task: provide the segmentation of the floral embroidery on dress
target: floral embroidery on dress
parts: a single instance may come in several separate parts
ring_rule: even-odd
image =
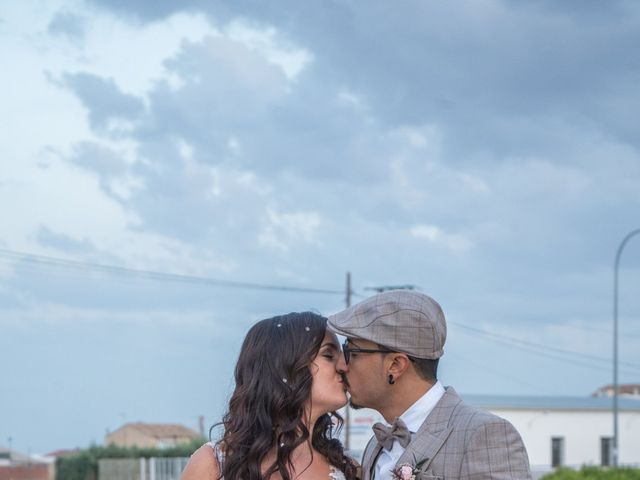
[[[344,473],[335,467],[334,466],[330,466],[330,471],[329,475],[332,480],[346,480]]]
[[[220,466],[224,460],[224,453],[220,445],[213,442],[209,442],[205,445],[208,445],[213,451]],[[329,476],[331,480],[347,480],[343,472],[332,465],[330,467]],[[220,480],[225,480],[221,478]]]

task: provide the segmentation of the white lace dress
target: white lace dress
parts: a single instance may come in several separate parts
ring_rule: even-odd
[[[332,465],[330,465],[330,469],[329,476],[331,480],[346,480],[344,473]],[[219,464],[223,463],[224,455],[219,446],[212,442],[208,442],[207,444],[213,451]]]

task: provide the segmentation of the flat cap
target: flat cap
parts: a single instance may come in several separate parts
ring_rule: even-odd
[[[348,337],[354,337],[377,343],[392,350],[399,351],[417,358],[428,359],[437,359],[443,355],[443,348],[446,338],[446,321],[440,305],[430,297],[418,292],[406,290],[394,290],[375,295],[328,318],[328,329],[336,333]]]

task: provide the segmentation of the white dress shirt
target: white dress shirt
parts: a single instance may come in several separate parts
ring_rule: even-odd
[[[431,388],[399,417],[404,421],[412,435],[412,438],[427,417],[444,394],[446,390],[438,380]],[[396,463],[405,450],[398,441],[394,441],[391,451],[383,448],[377,460],[375,468],[375,480],[394,480],[392,473]]]

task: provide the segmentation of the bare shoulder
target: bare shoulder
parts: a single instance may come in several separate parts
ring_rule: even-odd
[[[208,445],[204,445],[194,452],[190,459],[181,476],[181,480],[216,480],[219,476],[219,466],[213,449]]]

